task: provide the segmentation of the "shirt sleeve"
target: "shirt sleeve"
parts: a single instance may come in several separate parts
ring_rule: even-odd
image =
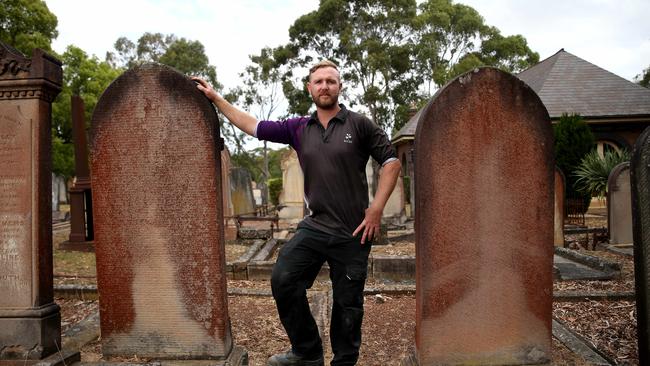
[[[278,121],[268,121],[264,120],[259,122],[256,127],[255,136],[260,140],[264,140],[278,143],[289,144],[291,143],[291,137],[290,124],[288,120]]]
[[[376,162],[382,166],[391,161],[397,159],[397,154],[395,149],[392,145],[386,133],[377,125],[368,119],[367,119],[365,124],[367,131],[367,144],[370,154]]]

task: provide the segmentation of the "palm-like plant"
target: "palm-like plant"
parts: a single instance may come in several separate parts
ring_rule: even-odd
[[[607,192],[607,183],[610,172],[619,164],[630,160],[630,155],[628,151],[624,149],[617,151],[608,151],[604,153],[604,157],[601,157],[595,149],[583,158],[578,168],[573,172],[577,179],[574,187],[579,191],[587,193],[600,198],[604,198]]]

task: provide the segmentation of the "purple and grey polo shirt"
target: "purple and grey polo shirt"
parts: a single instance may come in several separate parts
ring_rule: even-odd
[[[341,104],[341,111],[329,122],[326,130],[319,122],[315,112],[309,117],[290,118],[282,121],[259,121],[256,130],[257,139],[287,144],[294,148],[297,153],[304,176],[304,192],[309,214],[302,222],[309,227],[336,236],[350,238],[358,225],[363,221],[368,203],[368,188],[365,170],[370,155],[381,165],[396,159],[396,153],[384,131],[365,116],[348,110]]]

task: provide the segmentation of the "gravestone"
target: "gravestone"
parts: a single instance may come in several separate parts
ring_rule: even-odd
[[[231,165],[229,150],[225,146],[221,153],[221,171],[222,193],[222,200],[225,231],[225,240],[235,240],[237,237],[237,227],[234,218],[234,211],[231,197],[230,174]]]
[[[630,162],[625,162],[616,166],[611,172],[608,179],[607,199],[608,219],[608,229],[610,240],[610,244],[633,244],[632,223],[631,193],[630,180]]]
[[[290,224],[296,224],[305,217],[304,208],[304,179],[302,170],[295,150],[291,149],[283,155],[281,160],[282,180],[283,189],[279,197],[279,206],[282,207],[278,213],[279,218],[283,223]]]
[[[51,148],[51,103],[61,89],[62,73],[61,62],[39,49],[34,49],[31,60],[18,51],[0,42],[0,315],[0,365],[15,363],[31,365],[39,360],[44,364],[51,364],[55,358],[67,358],[71,355],[57,353],[61,346],[60,308],[53,300],[52,245],[52,183]],[[68,362],[78,360],[79,353],[75,354]]]
[[[100,309],[102,352],[104,356],[141,357],[160,359],[215,359],[230,365],[241,363],[244,358],[239,348],[233,349],[227,303],[223,225],[220,152],[223,143],[219,136],[217,116],[213,107],[190,79],[163,65],[146,64],[125,72],[110,85],[98,102],[93,116],[91,137],[93,200],[95,211],[95,239]]]
[[[403,179],[398,179],[396,183],[395,187],[393,191],[389,197],[385,205],[383,212],[383,221],[389,221],[396,224],[403,222],[405,218],[403,194]]]
[[[565,205],[565,177],[561,170],[556,165],[554,176],[554,245],[564,247],[564,227]]]
[[[551,125],[547,111],[536,94],[516,77],[494,68],[480,68],[462,75],[439,90],[422,112],[415,135],[416,203],[416,354],[404,363],[416,360],[418,365],[459,364],[533,364],[548,362],[551,354],[552,263],[553,257],[553,165]]]
[[[255,212],[255,203],[252,188],[252,182],[250,172],[244,168],[238,167],[233,167],[230,171],[231,197],[233,209],[235,215],[253,215]]]
[[[88,159],[86,139],[86,125],[84,115],[84,103],[81,97],[74,95],[71,99],[73,134],[75,153],[75,177],[70,192],[71,201],[70,208],[71,222],[69,240],[60,244],[60,249],[89,251],[93,249],[93,242],[94,236],[92,206],[91,185],[88,163]]]
[[[647,365],[650,361],[650,315],[648,311],[650,306],[650,221],[650,126],[639,136],[635,144],[630,163],[630,172],[632,207],[633,223],[634,263],[637,315],[638,353],[640,365]]]

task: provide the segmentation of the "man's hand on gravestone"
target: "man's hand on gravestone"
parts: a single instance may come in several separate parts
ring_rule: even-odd
[[[206,81],[198,77],[191,77],[191,80],[195,81],[197,84],[197,88],[202,92],[214,103],[216,103],[216,101],[219,95],[217,93]]]
[[[363,234],[361,240],[361,244],[365,244],[366,239],[371,240],[377,235],[379,234],[382,211],[371,206],[365,210],[365,217],[361,224],[357,227],[353,234],[355,237],[363,228]]]

